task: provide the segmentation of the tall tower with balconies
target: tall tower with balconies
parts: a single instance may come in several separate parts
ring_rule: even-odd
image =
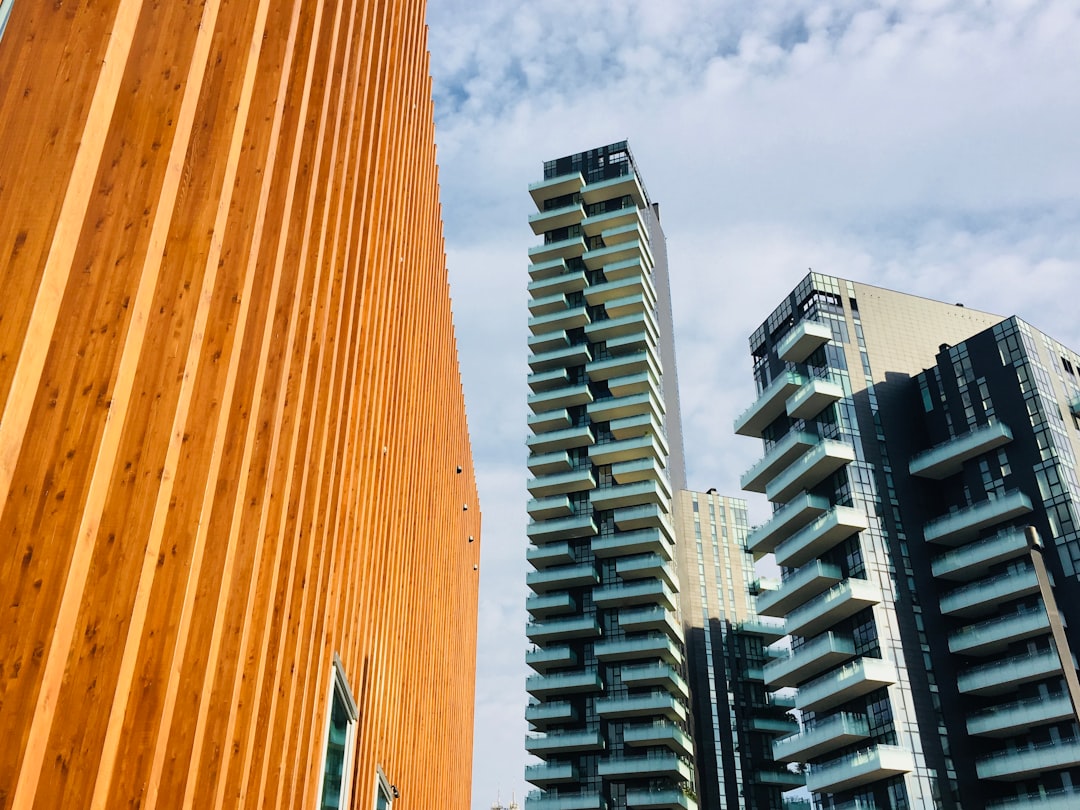
[[[758,596],[759,613],[784,619],[792,652],[763,668],[767,687],[796,687],[801,731],[773,742],[776,759],[806,765],[807,785],[825,808],[1075,807],[1080,776],[1079,683],[1068,625],[1080,626],[1076,569],[1080,561],[1075,460],[1080,448],[1080,357],[1023,322],[812,273],[778,307],[750,339],[759,397],[735,422],[736,433],[764,439],[764,457],[741,478],[744,489],[765,494],[775,507],[771,520],[751,531],[746,544],[757,559],[770,554],[783,572],[779,588]]]
[[[529,470],[528,534],[530,638],[527,718],[533,728],[525,747],[542,761],[527,768],[526,778],[540,789],[526,797],[526,810],[573,810],[637,808],[694,808],[692,742],[688,733],[688,688],[683,676],[683,635],[677,612],[678,583],[673,562],[672,492],[684,485],[664,240],[656,207],[650,201],[626,142],[622,142],[545,163],[543,180],[528,189],[538,209],[529,222],[544,243],[530,249]]]

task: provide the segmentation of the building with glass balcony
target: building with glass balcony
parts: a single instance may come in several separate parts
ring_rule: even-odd
[[[1080,451],[1080,356],[1024,322],[811,272],[749,339],[759,397],[735,422],[735,432],[763,439],[763,458],[742,477],[745,490],[764,493],[775,509],[772,518],[749,533],[747,547],[756,558],[770,556],[781,569],[780,587],[758,597],[759,613],[785,620],[791,654],[764,667],[766,686],[796,686],[801,729],[772,743],[776,759],[803,765],[807,784],[822,808],[1080,807],[1080,692],[1071,627],[1080,627],[1077,455]]]
[[[528,678],[530,734],[525,747],[540,760],[525,775],[537,789],[525,798],[526,810],[550,808],[697,808],[682,625],[679,620],[672,495],[685,486],[664,240],[656,207],[651,203],[627,143],[622,142],[545,163],[544,179],[529,187],[538,211],[529,218],[532,229],[543,241],[529,250],[529,472],[529,588],[528,662],[535,673]]]
[[[743,810],[776,810],[784,806],[783,793],[804,785],[804,778],[773,758],[772,741],[798,731],[798,724],[788,713],[790,707],[773,703],[769,698],[781,685],[766,689],[767,673],[781,653],[767,647],[785,634],[781,620],[759,617],[752,597],[759,589],[751,555],[746,551],[747,517],[745,500],[718,495],[714,489],[704,493],[685,490],[676,493],[676,551],[681,586],[680,601],[686,642],[687,678],[690,685],[693,736],[695,742],[700,806],[704,808],[739,808]]]

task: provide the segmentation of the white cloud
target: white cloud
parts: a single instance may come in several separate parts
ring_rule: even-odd
[[[524,614],[526,249],[537,241],[525,223],[532,206],[525,189],[542,175],[542,161],[628,137],[668,234],[690,483],[736,493],[738,477],[761,452],[753,441],[731,436],[731,421],[753,398],[746,338],[809,268],[1006,315],[1015,312],[1074,348],[1080,348],[1080,324],[1074,315],[1080,269],[1080,113],[1079,6],[1070,0],[971,3],[966,0],[710,0],[597,2],[577,1],[429,0],[429,18],[448,258],[484,517],[481,638],[474,809],[490,807],[496,792],[523,796]],[[752,520],[764,507],[751,498]]]

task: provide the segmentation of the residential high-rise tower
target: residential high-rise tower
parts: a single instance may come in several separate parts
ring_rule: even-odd
[[[674,367],[663,232],[628,147],[622,142],[545,163],[543,180],[528,189],[538,209],[529,221],[544,243],[530,249],[529,465],[529,561],[536,570],[528,573],[531,651],[527,718],[535,730],[525,747],[544,761],[527,769],[526,778],[541,789],[526,797],[526,810],[578,808],[694,808],[691,740],[688,734],[688,688],[683,676],[683,637],[677,611],[678,585],[673,561],[672,495],[684,481],[675,383],[665,372]]]
[[[766,685],[797,687],[802,731],[774,742],[776,759],[807,765],[807,786],[826,807],[930,808],[1069,807],[1075,803],[1080,751],[1074,628],[1080,620],[1076,566],[1080,559],[1075,462],[1080,446],[1078,355],[1022,322],[812,272],[750,338],[759,398],[736,421],[736,432],[764,439],[764,458],[742,477],[745,490],[764,493],[776,508],[771,519],[747,537],[754,556],[772,555],[784,574],[779,588],[757,598],[760,613],[784,618],[792,655],[765,666]]]

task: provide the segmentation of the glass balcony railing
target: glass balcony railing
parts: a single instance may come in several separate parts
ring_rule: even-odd
[[[827,498],[805,494],[791,501],[773,513],[769,521],[749,532],[747,538],[747,548],[757,559],[767,553],[773,552],[778,544],[785,540],[816,517],[827,511],[831,507]]]
[[[577,603],[569,593],[563,592],[540,594],[530,594],[526,601],[526,608],[532,618],[540,620],[545,619],[553,615],[570,613],[577,611]]]
[[[599,270],[608,265],[630,260],[639,262],[645,267],[650,268],[655,264],[651,251],[647,242],[639,239],[628,240],[585,251],[581,256],[588,270]]]
[[[614,516],[616,527],[621,530],[633,530],[649,528],[659,529],[664,538],[674,544],[675,533],[670,517],[665,507],[658,504],[652,503],[643,505],[616,509]]]
[[[806,778],[804,774],[780,768],[760,769],[754,772],[755,781],[760,784],[778,786],[783,792],[804,786]]]
[[[558,310],[541,315],[537,315],[529,318],[528,323],[529,328],[533,335],[554,332],[563,332],[567,330],[583,328],[591,322],[584,306],[574,308]]]
[[[563,228],[581,223],[585,216],[584,206],[580,203],[533,213],[529,215],[528,220],[534,234],[539,236],[548,231]]]
[[[662,580],[674,590],[677,586],[675,569],[667,559],[658,553],[652,553],[619,559],[616,563],[616,572],[623,580],[632,580],[646,578],[654,578]]]
[[[621,667],[621,678],[626,685],[632,687],[655,686],[665,687],[669,691],[682,695],[685,699],[689,697],[688,685],[672,665],[663,663],[649,663],[647,664],[629,665]]]
[[[529,193],[538,209],[542,209],[546,200],[564,196],[578,192],[586,185],[583,175],[579,172],[574,172],[531,183],[528,188]]]
[[[545,263],[554,260],[563,260],[582,257],[586,251],[586,245],[582,235],[530,247],[527,251],[531,261],[535,264]]]
[[[841,667],[801,686],[796,697],[796,706],[803,711],[825,711],[885,686],[895,684],[898,679],[896,668],[892,663],[881,659],[863,657]]]
[[[528,273],[531,279],[535,281],[540,281],[569,273],[565,259],[558,256],[534,262],[528,266]]]
[[[541,643],[576,638],[592,638],[600,635],[600,628],[595,617],[589,616],[581,616],[562,619],[555,619],[539,623],[529,623],[526,628],[528,638],[535,643]]]
[[[527,403],[534,413],[587,405],[593,401],[592,393],[587,385],[569,385],[528,395]]]
[[[575,781],[577,777],[577,771],[574,765],[569,763],[541,763],[526,766],[525,773],[525,780],[538,787]]]
[[[967,714],[967,728],[969,734],[994,737],[1006,737],[1027,732],[1031,728],[1051,723],[1067,721],[1074,716],[1071,700],[1066,693],[1007,703]]]
[[[551,674],[530,675],[526,680],[526,692],[538,697],[554,694],[566,694],[600,692],[604,689],[598,673],[590,671],[580,671]]]
[[[776,561],[778,565],[790,567],[800,566],[821,555],[852,535],[867,528],[869,524],[867,516],[863,511],[848,506],[833,506],[828,512],[822,515],[779,544],[775,549]]]
[[[600,794],[586,793],[554,794],[550,792],[533,791],[526,796],[524,810],[606,810],[608,804]]]
[[[566,408],[562,408],[527,415],[527,425],[535,436],[565,430],[571,427],[572,421]]]
[[[526,576],[526,584],[536,593],[540,594],[552,590],[563,590],[595,584],[599,582],[599,575],[594,564],[590,562],[563,566],[554,566],[541,570],[528,572]]]
[[[686,708],[678,699],[665,692],[657,692],[649,695],[641,695],[599,698],[595,702],[596,710],[600,717],[610,719],[623,719],[662,716],[672,721],[686,721]]]
[[[643,632],[660,632],[677,641],[683,640],[682,626],[675,612],[664,607],[657,606],[619,610],[619,624],[623,630],[634,633]]]
[[[534,497],[539,498],[592,490],[596,485],[595,479],[590,469],[584,468],[579,468],[565,472],[542,475],[527,481],[527,489]],[[529,513],[535,518],[540,515]]]
[[[596,588],[593,592],[593,602],[599,607],[626,607],[634,605],[657,604],[674,611],[676,602],[674,591],[660,579],[648,579],[627,583],[617,583]]]
[[[582,229],[587,236],[596,236],[609,229],[617,227],[635,224],[644,229],[644,222],[638,208],[634,205],[589,216],[582,222]]]
[[[1066,789],[1050,790],[1039,793],[1032,793],[993,800],[986,804],[987,810],[1076,810],[1080,805],[1080,787],[1071,787]]]
[[[598,766],[598,774],[603,777],[615,778],[640,777],[668,777],[676,779],[689,780],[692,776],[691,767],[677,755],[670,753],[657,753],[644,756],[600,759]]]
[[[601,305],[609,301],[618,300],[628,296],[639,295],[652,302],[652,308],[655,308],[656,292],[650,277],[643,274],[619,279],[612,281],[606,281],[589,286],[585,293],[586,302],[591,306]]]
[[[912,753],[897,746],[879,744],[825,763],[812,766],[806,782],[807,789],[813,792],[824,792],[833,793],[851,789],[909,772],[915,769],[915,760]]]
[[[542,520],[528,524],[526,530],[527,536],[534,544],[539,545],[547,542],[565,540],[597,535],[597,528],[591,515],[575,515],[549,520]]]
[[[781,762],[804,762],[870,737],[869,726],[866,716],[850,713],[842,713],[820,720],[813,726],[799,733],[773,741],[772,746],[774,760]]]
[[[591,359],[591,353],[588,345],[583,343],[572,345],[564,345],[532,352],[528,359],[528,364],[531,370],[536,371],[548,370],[556,368],[565,368],[584,364]]]
[[[667,559],[671,559],[672,551],[670,542],[659,529],[650,528],[619,532],[612,535],[606,535],[594,538],[592,542],[593,553],[600,558],[605,558],[650,552]]]
[[[527,289],[532,297],[544,297],[550,295],[584,291],[587,286],[586,277],[584,271],[575,271],[545,278],[540,278],[533,280],[528,283]]]
[[[611,357],[600,360],[595,360],[586,365],[586,371],[591,381],[606,380],[616,377],[648,371],[651,371],[656,378],[660,378],[660,369],[652,351],[646,350]]]
[[[911,475],[937,480],[942,480],[959,472],[965,462],[982,454],[993,450],[1013,440],[1013,434],[1006,424],[994,422],[944,442],[914,456],[909,463],[909,471]]]
[[[989,696],[1009,693],[1022,684],[1040,680],[1063,672],[1060,656],[1054,648],[1045,651],[1013,657],[966,669],[959,672],[957,676],[957,687],[961,693],[979,696]]]
[[[589,494],[590,502],[596,510],[610,510],[646,504],[666,505],[670,502],[671,494],[664,479],[656,479],[624,484],[617,484],[591,490]],[[604,447],[609,445],[598,445]]]
[[[568,645],[554,645],[543,648],[536,648],[526,652],[526,663],[537,672],[544,673],[550,668],[572,666],[578,662],[578,655]]]
[[[829,379],[814,378],[809,380],[790,397],[786,400],[785,407],[786,411],[791,418],[808,420],[814,418],[830,405],[842,399],[844,395],[844,388],[838,383]]]
[[[985,539],[968,544],[940,555],[932,561],[932,571],[935,577],[948,580],[966,582],[983,575],[996,564],[1024,555],[1028,553],[1028,541],[1023,531],[1018,529],[1010,529]]]
[[[646,636],[629,637],[621,639],[599,641],[593,647],[598,660],[609,662],[631,661],[646,659],[659,659],[671,665],[677,664],[681,657],[679,645],[665,634],[650,634]]]
[[[661,398],[658,377],[653,371],[649,370],[608,379],[608,387],[613,396],[619,397],[645,393],[650,393],[657,398]]]
[[[993,780],[1014,781],[1057,769],[1072,768],[1080,765],[1080,739],[1074,738],[1049,742],[1018,749],[1004,751],[976,759],[976,772],[980,779]]]
[[[777,344],[777,353],[782,361],[800,363],[805,361],[812,353],[830,340],[832,336],[832,328],[827,324],[811,320],[803,320],[794,326]]]
[[[842,577],[841,569],[835,565],[817,560],[813,560],[787,576],[776,590],[762,592],[757,599],[758,614],[772,616],[785,616],[790,610],[823,592],[841,581]]]
[[[786,399],[807,381],[805,377],[795,372],[787,371],[775,378],[761,393],[754,403],[735,419],[734,432],[741,435],[759,438],[766,427],[784,413]]]
[[[678,789],[660,790],[635,789],[628,789],[626,796],[628,810],[697,810],[697,801],[688,793]]]
[[[764,493],[767,485],[776,474],[787,467],[810,448],[817,444],[819,440],[817,436],[803,431],[791,431],[770,448],[760,460],[741,477],[740,483],[742,490]]]
[[[569,471],[573,468],[569,455],[566,451],[556,451],[551,453],[530,455],[527,463],[529,470],[535,475],[543,475],[556,474]]]
[[[988,655],[1004,650],[1014,642],[1049,634],[1050,630],[1049,618],[1045,609],[1041,605],[1037,608],[1026,608],[976,624],[965,626],[949,635],[949,648],[952,653],[971,655]]]
[[[591,182],[582,188],[582,197],[586,205],[625,196],[631,196],[638,208],[644,208],[648,203],[648,199],[636,174],[632,170],[624,174],[603,180]]]
[[[528,722],[538,727],[543,727],[553,723],[562,722],[568,722],[574,720],[576,716],[576,712],[572,704],[567,701],[553,701],[541,703],[531,703],[526,707],[525,717]]]
[[[786,619],[788,632],[792,635],[807,637],[813,636],[869,607],[880,603],[882,599],[881,589],[877,585],[866,580],[852,578],[841,582],[790,612]]]
[[[574,556],[567,542],[549,544],[542,546],[530,546],[526,551],[526,559],[535,569],[541,569],[553,565],[568,564],[574,561]]]
[[[657,436],[652,433],[590,446],[589,457],[594,464],[603,465],[644,458],[659,462],[666,460],[666,453]]]
[[[567,494],[557,494],[530,499],[526,505],[528,514],[533,519],[539,521],[570,516],[574,511]]]
[[[621,418],[648,415],[655,419],[656,423],[660,425],[664,412],[663,405],[650,390],[646,392],[617,398],[613,397],[595,401],[587,407],[587,412],[594,421],[610,421]]]
[[[612,474],[616,483],[620,485],[650,480],[660,480],[665,490],[670,492],[670,481],[666,471],[659,460],[651,458],[633,459],[612,464]]]
[[[1014,490],[999,497],[978,502],[970,506],[928,522],[924,528],[925,541],[954,546],[975,538],[981,530],[1019,517],[1032,511],[1031,501],[1022,491]]]
[[[763,644],[770,644],[787,635],[786,623],[768,618],[759,617],[738,622],[735,627],[736,631],[743,634],[761,636]]]
[[[1034,569],[1029,566],[1022,570],[1015,570],[986,579],[980,580],[944,594],[940,599],[941,612],[946,615],[973,616],[995,612],[1000,605],[1009,601],[1039,593],[1039,584]]]
[[[560,450],[565,450],[593,445],[594,441],[589,425],[579,425],[537,434],[526,439],[526,446],[535,453],[543,454]]]
[[[794,687],[855,656],[854,641],[849,637],[830,632],[813,639],[791,653],[787,658],[770,662],[764,666],[765,683],[769,688],[786,687]]]
[[[855,459],[854,447],[848,443],[826,439],[822,440],[781,472],[767,484],[765,492],[767,499],[775,503],[785,503],[804,490],[809,490]]]
[[[774,736],[788,736],[799,731],[799,726],[797,721],[790,717],[752,717],[750,720],[750,726],[751,730]]]
[[[691,739],[687,733],[677,726],[669,722],[660,721],[642,725],[624,725],[624,741],[628,746],[657,747],[665,747],[679,754],[686,756],[690,755],[693,749]]]

